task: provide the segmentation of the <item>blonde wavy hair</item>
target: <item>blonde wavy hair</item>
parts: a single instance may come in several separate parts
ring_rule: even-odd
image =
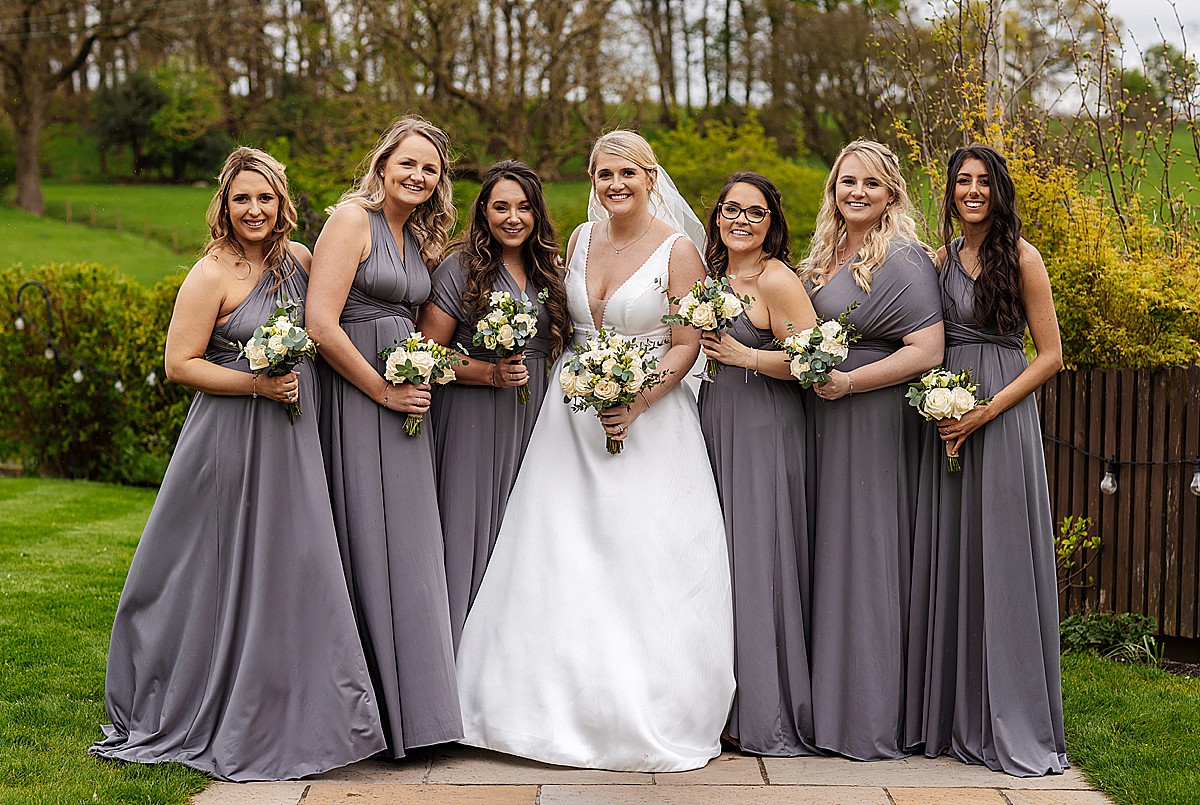
[[[609,154],[628,160],[649,174],[653,172],[657,176],[658,163],[652,147],[646,139],[632,130],[617,129],[603,135],[596,140],[589,156],[587,172],[589,177],[594,179],[595,165],[599,154]],[[650,193],[662,201],[656,182],[651,185]]]
[[[273,290],[297,269],[296,262],[287,259],[290,255],[288,248],[289,236],[296,226],[298,218],[296,209],[290,197],[285,166],[264,151],[248,147],[239,147],[228,156],[218,178],[218,188],[207,209],[206,220],[209,230],[209,237],[201,252],[201,258],[223,249],[238,255],[239,261],[249,263],[243,246],[234,232],[229,212],[229,198],[233,181],[242,171],[251,171],[263,176],[279,199],[277,215],[265,244],[263,267],[274,275],[276,280]]]
[[[820,287],[827,281],[832,270],[837,246],[846,233],[846,222],[836,202],[836,185],[843,162],[850,156],[857,156],[870,175],[879,180],[892,196],[878,223],[867,235],[855,261],[849,267],[856,284],[869,293],[873,272],[889,255],[893,242],[898,238],[906,238],[919,244],[933,259],[936,254],[917,237],[916,224],[910,212],[911,205],[897,156],[886,146],[874,141],[859,139],[845,146],[837,157],[825,183],[822,203],[818,216],[809,254],[801,263],[799,273],[803,279],[810,280],[815,287]]]
[[[432,196],[413,211],[406,225],[419,242],[421,255],[430,271],[439,263],[447,246],[456,221],[456,213],[452,200],[450,140],[444,131],[425,120],[415,116],[405,116],[396,120],[381,136],[373,149],[363,162],[362,173],[334,206],[326,209],[329,214],[343,205],[353,203],[373,212],[381,211],[384,203],[385,191],[380,170],[400,144],[410,136],[421,136],[434,146],[439,155],[441,171]]]

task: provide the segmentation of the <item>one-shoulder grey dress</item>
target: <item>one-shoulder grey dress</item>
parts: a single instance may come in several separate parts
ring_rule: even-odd
[[[944,447],[932,424],[926,425],[913,582],[932,589],[927,609],[913,612],[914,660],[926,666],[914,665],[912,677],[924,685],[925,712],[909,742],[924,742],[927,756],[948,753],[964,761],[1022,777],[1062,772],[1066,767],[1061,690],[1057,591],[1052,522],[1040,424],[1035,399],[1032,394],[970,435],[959,449],[963,470],[951,474],[944,469]],[[955,372],[970,366],[982,397],[991,397],[1017,378],[1028,366],[1023,351],[1024,322],[1014,333],[994,333],[977,326],[974,313],[974,282],[959,262],[960,238],[951,243],[940,277],[946,329],[945,367]]]
[[[524,406],[518,402],[518,389],[452,384],[435,387],[431,412],[440,515],[444,537],[453,641],[457,647],[463,624],[480,585],[501,524],[508,499],[546,392],[550,325],[549,315],[536,298],[539,290],[530,281],[525,295],[508,272],[502,270],[492,291],[506,291],[516,298],[526,297],[537,309],[537,332],[524,349],[530,399]],[[499,361],[493,349],[472,346],[475,324],[472,311],[464,309],[462,300],[466,285],[465,259],[461,250],[447,258],[433,274],[431,302],[458,322],[451,345],[463,345],[472,359],[492,363]]]
[[[95,756],[144,763],[176,761],[224,780],[243,781],[289,779],[326,771],[373,755],[384,747],[380,717],[354,621],[341,567],[318,442],[315,375],[307,361],[299,366],[302,414],[293,425],[283,404],[261,397],[196,394],[135,555],[116,611],[107,664],[106,705],[113,724],[104,726],[105,739],[89,749]],[[232,342],[245,342],[276,308],[281,295],[302,301],[307,283],[299,266],[278,290],[270,273],[212,334],[205,357],[213,363],[248,373],[249,365]]]
[[[335,523],[355,612],[379,701],[390,755],[401,758],[409,748],[452,741],[462,737],[450,628],[444,559],[429,427],[416,437],[407,436],[402,425],[407,415],[382,407],[325,364],[321,364],[321,435]],[[414,332],[414,308],[428,298],[431,278],[413,236],[406,232],[403,256],[381,212],[370,212],[371,252],[357,269],[341,318],[341,325],[362,356],[382,374],[384,364],[377,354]]]
[[[905,755],[904,737],[912,546],[922,419],[905,403],[906,384],[902,384],[827,401],[808,393],[809,463],[807,467],[813,551],[813,603],[810,645],[813,667],[812,688],[816,742],[819,748],[859,760],[892,759]],[[903,337],[942,320],[936,272],[928,256],[915,241],[898,240],[883,263],[874,269],[869,293],[858,287],[847,265],[811,294],[814,307],[821,319],[837,318],[853,301],[860,303],[848,318],[861,337],[838,369],[846,372],[887,357],[901,347]]]
[[[770,756],[815,755],[808,641],[811,594],[810,549],[805,488],[806,421],[802,389],[797,382],[756,374],[739,367],[725,366],[712,382],[701,382],[699,401],[701,424],[721,500],[733,586],[736,691],[727,731],[744,752]],[[755,328],[744,312],[725,332],[745,346],[761,350],[777,349],[771,331]]]

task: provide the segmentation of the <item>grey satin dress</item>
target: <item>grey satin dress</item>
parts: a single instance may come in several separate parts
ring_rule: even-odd
[[[384,747],[379,713],[354,622],[340,561],[318,444],[315,377],[309,362],[300,365],[300,398],[304,412],[292,425],[283,404],[261,397],[196,394],[130,568],[116,612],[107,664],[106,707],[113,724],[104,726],[105,739],[88,750],[95,756],[144,763],[179,762],[223,780],[244,781],[291,779],[332,769],[373,755]],[[276,308],[281,294],[302,301],[307,282],[298,267],[278,290],[270,273],[213,333],[205,357],[213,363],[248,373],[249,365],[230,341],[245,342]]]
[[[450,384],[435,387],[431,409],[439,507],[443,532],[453,640],[456,647],[469,609],[480,586],[505,511],[505,507],[546,392],[550,318],[537,298],[538,289],[529,284],[527,298],[538,308],[537,334],[527,343],[524,351],[531,399],[523,406],[517,400],[518,389]],[[448,257],[433,274],[431,301],[458,322],[451,344],[464,346],[472,359],[492,363],[499,361],[492,349],[471,346],[475,327],[472,312],[463,308],[462,298],[466,285],[466,269],[462,251]],[[506,291],[516,299],[524,295],[508,271],[501,271],[493,291]]]
[[[796,381],[776,379],[726,365],[712,382],[701,382],[699,397],[701,425],[721,500],[733,586],[736,691],[727,731],[743,752],[771,756],[818,755],[814,736],[808,641],[811,599],[810,549],[805,488],[806,417],[801,386]],[[725,332],[745,346],[761,350],[777,349],[771,331],[755,328],[744,312]]]
[[[443,548],[429,427],[416,437],[406,435],[403,426],[406,415],[383,407],[322,363],[320,430],[335,524],[355,612],[380,706],[390,756],[402,757],[409,748],[453,741],[462,737],[450,627]],[[364,358],[382,374],[383,364],[377,353],[414,332],[414,308],[430,296],[430,276],[414,238],[406,232],[403,256],[381,212],[370,212],[371,252],[357,269],[341,318],[341,326]]]
[[[808,393],[809,461],[807,468],[813,554],[813,599],[810,647],[813,667],[812,690],[816,743],[821,749],[859,760],[894,759],[905,755],[906,681],[912,549],[922,419],[906,404],[906,383],[828,401]],[[901,348],[903,336],[937,323],[942,317],[936,272],[927,254],[913,241],[897,240],[883,263],[875,268],[869,294],[856,284],[847,265],[810,296],[821,319],[835,318],[856,301],[861,304],[848,317],[860,337],[838,369],[846,372],[882,359]]]
[[[1061,692],[1057,590],[1052,521],[1040,423],[1034,396],[1030,395],[969,436],[960,449],[963,470],[952,474],[944,470],[944,447],[932,424],[927,424],[913,580],[932,589],[926,610],[914,612],[914,680],[924,683],[925,712],[909,735],[912,743],[924,742],[926,755],[950,754],[964,761],[1022,777],[1059,773],[1066,768]],[[954,372],[971,366],[980,397],[994,396],[1028,367],[1023,351],[1024,322],[1018,331],[1001,334],[980,329],[973,314],[974,284],[957,258],[962,239],[952,242],[940,277],[946,329],[946,367]]]

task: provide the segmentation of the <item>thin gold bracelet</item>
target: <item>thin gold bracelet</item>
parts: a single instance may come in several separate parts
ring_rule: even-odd
[[[257,399],[257,394],[256,389],[258,376],[257,374],[252,374],[252,399]]]
[[[853,395],[854,391],[853,381],[852,374],[848,372],[847,374],[848,384],[849,384],[848,395]]]

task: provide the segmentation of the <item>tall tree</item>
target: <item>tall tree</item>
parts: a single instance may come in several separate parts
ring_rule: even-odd
[[[154,14],[171,3],[154,4],[129,0],[100,0],[96,2],[80,2],[76,0],[0,0],[0,82],[3,88],[2,106],[12,125],[17,165],[17,205],[39,216],[44,210],[40,170],[40,142],[52,93],[84,66],[93,47],[101,40],[119,40],[131,36]]]

